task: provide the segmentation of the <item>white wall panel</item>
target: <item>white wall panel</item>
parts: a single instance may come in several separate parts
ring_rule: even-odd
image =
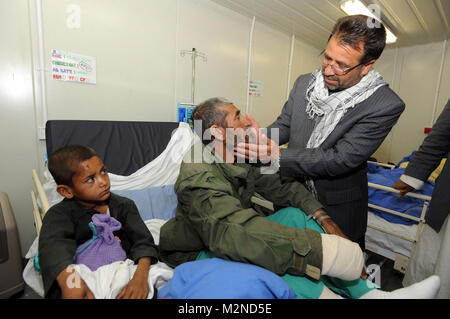
[[[173,105],[176,14],[176,1],[144,0],[122,1],[98,0],[94,1],[84,0],[45,0],[42,7],[44,27],[45,58],[50,71],[50,55],[52,48],[95,57],[97,65],[97,84],[81,84],[64,82],[51,79],[51,72],[47,73],[48,119],[91,119],[114,120],[175,120],[175,109]],[[69,4],[78,4],[81,11],[80,28],[69,29],[66,22],[69,15],[66,11]]]
[[[423,129],[432,125],[437,86],[439,85],[435,120],[449,99],[450,86],[449,82],[450,62],[448,45],[445,52],[445,58],[442,73],[442,80],[438,83],[443,47],[443,42],[441,42],[402,48],[386,50],[380,59],[375,65],[376,69],[380,72],[399,96],[405,101],[406,108],[391,133],[374,155],[378,160],[385,161],[397,162],[418,148],[426,136]]]
[[[207,55],[207,62],[197,57],[196,64],[195,103],[200,103],[206,99],[217,96],[225,97],[234,102],[238,106],[245,109],[246,95],[248,44],[250,24],[250,20],[247,18],[208,0],[179,0],[177,43],[178,51],[195,49]],[[176,96],[177,102],[191,102],[191,90],[192,68],[191,55],[186,55],[182,58],[178,52],[176,59],[177,63]]]
[[[395,77],[399,71],[398,65],[396,62],[399,58],[398,49],[393,49],[391,50],[385,50],[379,59],[374,66],[375,71],[379,72],[382,76],[384,80],[388,83],[390,88],[396,92],[398,92],[398,77]],[[378,161],[387,163],[391,161],[392,138],[396,130],[398,130],[398,126],[396,124],[390,132],[378,149],[373,155]]]
[[[321,67],[322,59],[320,55],[321,51],[313,47],[298,40],[295,41],[293,60],[292,63],[290,82],[290,89],[292,88],[296,80],[300,75],[310,73],[316,70]]]
[[[1,41],[0,58],[0,181],[0,191],[8,194],[15,217],[19,232],[23,254],[25,254],[32,242],[36,236],[33,221],[31,198],[30,194],[32,187],[31,170],[37,166],[36,156],[37,152],[35,116],[33,106],[33,94],[30,50],[29,45],[30,41],[27,0],[14,1],[14,6],[11,6],[11,2],[1,0],[0,5],[0,37]]]
[[[251,80],[261,81],[264,85],[263,96],[251,96],[249,106],[249,112],[262,127],[269,125],[274,121],[280,112],[285,101],[291,38],[286,34],[279,32],[260,23],[256,22],[254,31],[251,72]]]
[[[299,75],[312,72],[316,70],[321,67],[322,59],[320,55],[321,51],[311,46],[300,41],[296,40],[295,45],[294,61],[292,71],[292,80],[295,80]]]

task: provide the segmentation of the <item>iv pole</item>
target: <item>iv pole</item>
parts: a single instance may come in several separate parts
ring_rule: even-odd
[[[191,93],[191,101],[192,105],[195,105],[195,91],[196,71],[196,58],[200,56],[205,63],[207,60],[206,54],[199,52],[194,47],[191,51],[187,50],[183,50],[179,52],[182,58],[183,57],[187,54],[191,54],[192,64],[192,72]]]

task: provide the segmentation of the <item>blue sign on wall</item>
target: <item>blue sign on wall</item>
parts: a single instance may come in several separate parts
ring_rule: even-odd
[[[191,118],[191,114],[195,107],[195,105],[188,103],[178,103],[178,122],[185,122],[191,125],[192,126]]]

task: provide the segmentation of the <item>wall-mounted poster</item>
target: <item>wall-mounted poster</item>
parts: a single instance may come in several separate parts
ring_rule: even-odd
[[[56,80],[83,83],[96,84],[96,58],[54,49],[53,49],[51,54],[52,72],[52,78]]]
[[[264,83],[261,81],[251,80],[249,83],[249,90],[248,94],[251,96],[258,96],[258,97],[263,95],[264,87]]]

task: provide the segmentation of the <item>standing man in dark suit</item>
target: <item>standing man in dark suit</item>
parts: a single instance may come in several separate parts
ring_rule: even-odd
[[[305,183],[307,187],[325,207],[325,210],[349,239],[358,242],[364,251],[364,239],[367,226],[368,189],[366,160],[376,151],[398,119],[405,107],[404,103],[389,87],[379,74],[371,68],[385,48],[386,34],[384,26],[374,27],[367,16],[356,15],[340,18],[333,29],[323,55],[322,67],[312,73],[300,76],[296,81],[288,99],[276,121],[268,127],[267,134],[272,140],[261,133],[258,144],[239,144],[236,150],[236,155],[252,159],[257,158],[264,162],[270,161],[278,167],[282,178],[295,178]],[[259,128],[257,123],[248,115],[254,128]],[[278,146],[288,142],[288,148],[281,150]],[[274,129],[278,129],[279,141],[274,135]],[[314,218],[323,218],[321,214]]]
[[[409,192],[422,187],[431,174],[440,164],[443,158],[447,158],[445,165],[436,181],[429,210],[425,218],[426,222],[420,238],[413,253],[404,278],[403,285],[409,285],[433,274],[441,275],[441,288],[437,298],[450,298],[450,273],[448,269],[450,262],[450,232],[448,222],[448,216],[450,212],[450,166],[448,158],[450,154],[450,98],[441,114],[432,128],[431,132],[424,140],[418,151],[414,154],[403,174],[392,187],[399,190],[400,197]]]

